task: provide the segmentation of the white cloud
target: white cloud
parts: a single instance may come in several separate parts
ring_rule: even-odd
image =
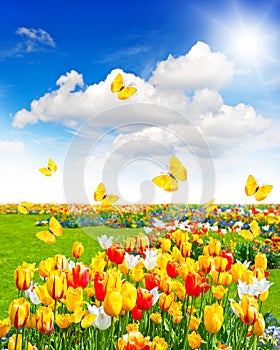
[[[171,54],[166,61],[159,62],[150,80],[151,83],[170,90],[175,89],[191,90],[203,88],[220,89],[226,86],[231,82],[234,72],[232,63],[227,59],[225,55],[219,52],[211,52],[210,47],[206,44],[202,42],[197,42],[185,56],[181,56],[174,58]]]
[[[22,27],[18,27],[20,28],[17,28],[16,33],[17,34],[24,38],[26,46],[26,51],[29,52],[36,51],[34,50],[38,49],[38,45],[48,46],[53,47],[55,47],[55,43],[54,40],[49,33],[42,29],[38,29]]]
[[[25,148],[24,144],[20,141],[16,140],[0,140],[0,154],[15,153],[21,153],[25,152]]]
[[[234,106],[226,105],[221,95],[217,90],[229,84],[234,73],[232,64],[222,53],[212,52],[207,44],[198,41],[186,55],[175,58],[171,56],[165,61],[159,62],[149,83],[133,74],[124,73],[121,69],[116,69],[109,73],[105,80],[98,83],[87,86],[84,81],[82,75],[73,70],[60,77],[56,82],[58,89],[48,92],[37,100],[32,101],[30,111],[23,109],[14,114],[13,126],[22,128],[29,124],[34,124],[40,121],[45,122],[59,122],[70,128],[77,128],[94,116],[92,128],[89,133],[95,132],[98,127],[115,128],[116,139],[113,144],[116,148],[128,142],[135,151],[142,144],[137,142],[132,145],[132,141],[151,140],[170,147],[180,147],[182,141],[178,135],[184,134],[183,141],[188,140],[184,143],[200,155],[206,154],[207,141],[215,156],[220,157],[231,149],[235,145],[268,129],[271,121],[257,114],[253,107],[240,103]],[[120,101],[115,94],[111,93],[110,86],[117,73],[123,73],[125,85],[137,86],[138,92],[126,101]],[[140,125],[137,130],[133,124],[146,119],[147,125]],[[186,96],[185,91],[189,89],[193,91],[192,95]],[[154,105],[168,107],[155,110]],[[127,148],[121,147],[119,151],[128,152]],[[111,108],[121,106],[119,111]],[[178,118],[178,112],[182,114],[182,118]],[[152,105],[150,114],[148,104]],[[125,110],[123,106],[132,106]],[[144,102],[145,108],[140,107]]]

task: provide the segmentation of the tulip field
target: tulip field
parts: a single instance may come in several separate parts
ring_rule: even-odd
[[[207,206],[189,205],[135,205],[117,206],[111,211],[102,211],[99,206],[79,205],[35,204],[28,205],[0,205],[0,225],[1,243],[0,266],[0,349],[41,349],[48,350],[71,349],[162,350],[166,349],[183,350],[191,349],[222,350],[280,349],[280,310],[279,306],[280,252],[280,205],[223,205],[211,204]]]

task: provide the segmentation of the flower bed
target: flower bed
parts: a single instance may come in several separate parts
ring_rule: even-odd
[[[256,251],[251,265],[246,261],[236,261],[234,245],[224,240],[223,228],[218,227],[213,238],[208,225],[192,225],[187,221],[175,221],[165,224],[157,219],[147,231],[152,240],[143,234],[131,237],[122,243],[112,241],[112,237],[103,236],[99,238],[101,251],[93,257],[90,265],[86,266],[82,261],[84,248],[80,242],[73,243],[72,258],[58,255],[42,261],[37,265],[25,262],[16,269],[14,276],[19,295],[11,303],[9,309],[9,317],[0,321],[0,335],[2,339],[2,348],[15,349],[111,349],[121,350],[138,349],[231,349],[235,350],[265,348],[267,331],[272,332],[266,325],[261,309],[269,294],[270,286],[266,254]]]

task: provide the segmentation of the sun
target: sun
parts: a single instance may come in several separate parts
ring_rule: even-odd
[[[267,36],[255,28],[245,27],[239,29],[233,30],[229,42],[230,47],[230,51],[232,52],[236,59],[245,62],[257,65],[262,61],[266,54],[267,50]]]

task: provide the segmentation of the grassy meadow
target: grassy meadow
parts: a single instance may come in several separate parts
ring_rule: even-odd
[[[47,228],[35,226],[36,219],[36,215],[25,215],[9,214],[7,215],[0,215],[0,235],[1,239],[0,262],[0,318],[7,316],[7,312],[10,301],[17,296],[17,290],[14,283],[14,269],[24,261],[31,263],[36,262],[37,265],[41,260],[58,254],[63,254],[67,257],[71,257],[71,252],[72,246],[75,241],[79,241],[85,246],[85,252],[82,259],[86,263],[90,263],[92,257],[96,254],[100,247],[96,237],[104,234],[116,236],[125,235],[135,235],[142,229],[115,229],[108,227],[93,227],[87,230],[87,232],[92,231],[91,236],[87,235],[81,228],[64,228],[63,232],[63,236],[58,238],[55,244],[51,245],[46,244],[38,239],[34,234]],[[40,215],[40,219],[46,219],[50,215]]]
[[[13,274],[16,267],[24,261],[31,263],[34,262],[38,263],[43,259],[59,254],[63,254],[67,257],[71,257],[71,252],[72,246],[75,241],[79,241],[85,246],[85,252],[83,256],[83,262],[87,264],[90,263],[91,259],[100,249],[98,242],[95,238],[104,234],[118,238],[120,237],[133,236],[144,230],[140,228],[118,228],[116,229],[105,226],[100,226],[87,228],[88,235],[81,228],[64,228],[62,237],[58,237],[55,244],[51,245],[46,244],[38,239],[34,234],[47,228],[34,226],[37,218],[36,215],[26,215],[8,214],[6,215],[0,215],[0,230],[1,240],[0,263],[0,318],[7,317],[7,311],[11,300],[17,296],[17,290],[15,286]],[[263,304],[262,313],[271,312],[279,321],[280,317],[280,283],[280,270],[271,270],[269,278],[274,284],[270,289],[268,300]],[[46,219],[50,215],[40,215],[40,219]]]

